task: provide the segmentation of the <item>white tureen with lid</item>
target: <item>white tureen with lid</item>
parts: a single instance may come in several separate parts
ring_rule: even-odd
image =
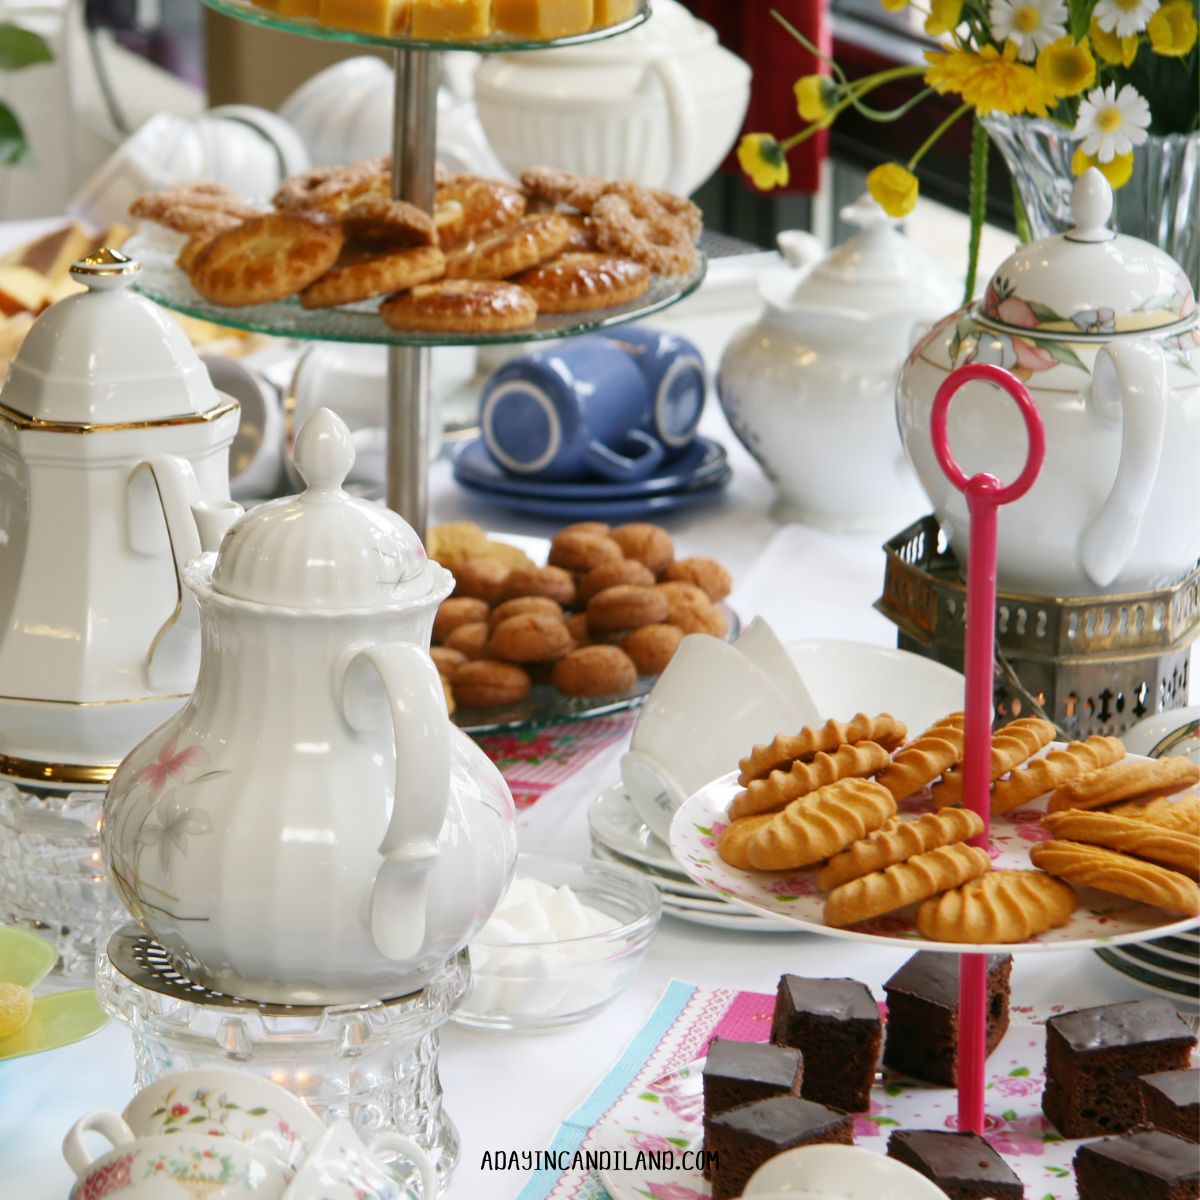
[[[1162,249],[1106,228],[1112,205],[1111,189],[1099,171],[1091,168],[1075,184],[1072,205],[1076,226],[1067,233],[1021,247],[998,268],[982,300],[948,316],[914,349],[901,378],[896,404],[906,449],[957,556],[965,562],[968,522],[964,497],[948,483],[935,458],[930,438],[930,414],[936,390],[952,368],[970,361],[992,362],[1009,369],[1026,383],[1037,405],[1046,431],[1046,462],[1032,490],[999,513],[998,579],[1006,591],[1067,596],[1131,592],[1164,586],[1180,579],[1200,558],[1200,344],[1194,296],[1185,272]],[[1007,481],[1017,476],[1026,457],[1026,434],[1016,406],[992,386],[977,381],[962,388],[949,412],[949,435],[954,452],[967,474],[985,470]]]
[[[295,445],[295,464],[308,485],[301,495],[263,504],[233,523],[218,548],[185,565],[182,581],[199,603],[203,655],[195,691],[182,710],[127,757],[110,785],[102,829],[111,878],[128,908],[171,952],[183,973],[217,991],[261,1001],[324,1004],[401,995],[420,987],[486,921],[508,884],[516,854],[513,804],[505,781],[480,749],[449,720],[441,681],[427,652],[436,608],[454,586],[450,573],[428,559],[416,534],[399,516],[341,490],[354,459],[349,430],[336,414],[321,408],[303,425]]]
[[[803,520],[832,529],[894,530],[921,513],[925,503],[908,463],[894,422],[894,393],[897,375],[916,337],[962,295],[962,285],[933,258],[911,242],[868,195],[841,211],[842,219],[860,231],[825,254],[818,239],[804,232],[781,233],[779,245],[794,270],[765,275],[759,287],[766,307],[759,320],[732,338],[717,373],[720,400],[729,424],[781,493],[774,515],[785,520]]]
[[[195,680],[199,640],[188,626],[153,472],[142,467],[151,456],[172,460],[194,485],[195,496],[218,506],[228,501],[228,450],[240,420],[237,402],[217,391],[177,321],[127,288],[139,265],[118,252],[106,250],[73,266],[71,276],[89,289],[53,304],[33,323],[0,393],[0,774],[52,788],[104,784],[126,752],[181,704]]]

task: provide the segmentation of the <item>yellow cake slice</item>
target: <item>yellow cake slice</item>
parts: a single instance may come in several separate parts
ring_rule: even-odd
[[[491,0],[412,0],[411,37],[420,40],[477,40],[485,38],[491,33]]]
[[[497,29],[516,36],[538,39],[551,39],[583,33],[592,27],[594,19],[594,0],[493,0],[493,22]]]

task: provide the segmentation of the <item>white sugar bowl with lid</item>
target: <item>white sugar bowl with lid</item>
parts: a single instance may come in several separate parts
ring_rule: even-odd
[[[765,274],[759,284],[765,307],[759,320],[736,335],[726,349],[718,373],[719,399],[730,425],[778,490],[780,499],[772,514],[782,520],[801,520],[827,528],[893,531],[926,510],[920,487],[909,466],[894,423],[894,392],[898,373],[915,339],[962,296],[962,283],[909,240],[869,196],[842,210],[842,219],[860,231],[825,254],[818,239],[796,231],[779,235],[780,246],[794,270]]]
[[[196,689],[183,709],[127,756],[109,787],[101,831],[111,879],[130,912],[164,944],[185,976],[223,993],[271,1003],[328,1004],[397,996],[418,988],[483,925],[507,887],[516,857],[512,796],[494,764],[448,717],[442,685],[428,653],[434,614],[454,584],[449,572],[429,560],[413,529],[389,510],[348,496],[340,487],[354,460],[349,430],[333,412],[321,408],[303,425],[295,444],[295,463],[307,486],[303,493],[255,507],[228,529],[216,550],[185,565],[182,582],[199,603],[202,649]],[[187,519],[185,486],[163,472],[171,519]]]
[[[130,748],[180,706],[195,681],[199,642],[183,608],[162,509],[152,473],[139,467],[152,457],[173,458],[195,481],[196,497],[217,508],[228,503],[228,450],[240,420],[237,402],[217,391],[181,328],[166,312],[126,288],[139,267],[117,251],[104,250],[72,267],[72,276],[89,290],[61,300],[38,316],[14,361],[0,397],[0,774],[47,787],[103,786]]]
[[[1101,173],[1091,168],[1075,183],[1072,206],[1076,227],[1065,234],[1020,247],[994,274],[983,300],[946,317],[912,352],[897,390],[898,415],[906,449],[956,556],[965,563],[968,523],[965,500],[943,475],[934,455],[929,429],[934,394],[952,368],[971,361],[998,363],[1022,378],[1036,402],[1046,433],[1045,465],[1032,489],[998,516],[998,580],[1004,590],[1066,597],[1145,590],[1177,582],[1200,558],[1200,350],[1194,295],[1186,274],[1163,250],[1105,227],[1112,207],[1112,191]],[[967,474],[985,470],[1007,481],[1018,475],[1026,456],[1026,433],[1016,407],[992,386],[977,382],[962,388],[949,411],[949,442]]]

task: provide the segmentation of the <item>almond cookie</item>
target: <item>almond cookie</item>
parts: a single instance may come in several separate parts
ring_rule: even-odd
[[[444,645],[458,651],[470,660],[480,659],[486,657],[486,648],[489,636],[489,630],[486,622],[480,621],[458,625],[447,635]]]
[[[818,751],[809,762],[797,761],[786,771],[774,771],[765,778],[750,781],[744,790],[735,795],[729,806],[729,816],[733,819],[779,809],[799,798],[842,779],[870,776],[884,769],[890,761],[887,751],[876,743],[862,742],[839,746],[832,754]]]
[[[401,291],[444,275],[445,261],[441,251],[434,247],[369,248],[355,246],[344,250],[332,269],[300,292],[300,302],[306,308],[335,307]]]
[[[1111,813],[1080,810],[1048,812],[1040,823],[1059,839],[1102,846],[1148,860],[1181,872],[1194,879],[1200,877],[1200,836]]]
[[[329,271],[336,261],[343,245],[343,233],[337,226],[290,214],[270,213],[249,218],[233,228],[218,233],[198,255],[190,277],[195,289],[209,301],[223,306],[236,307],[272,302],[293,295]]]
[[[653,273],[665,276],[684,275],[696,266],[697,253],[689,230],[645,189],[636,187],[623,192],[610,191],[594,203],[591,213],[597,243],[603,249],[643,264]]]
[[[588,571],[579,582],[578,591],[580,601],[585,604],[597,593],[607,588],[622,584],[652,587],[655,583],[655,577],[645,565],[635,560],[621,558],[616,560],[602,563]]]
[[[690,583],[701,588],[713,602],[719,602],[728,596],[732,587],[732,577],[725,567],[711,558],[703,557],[691,557],[669,563],[662,575],[664,581],[680,581]]]
[[[677,626],[655,622],[633,630],[621,638],[620,645],[634,662],[640,676],[655,676],[661,674],[674,654],[684,634]]]
[[[491,632],[487,647],[489,656],[504,661],[519,663],[549,661],[560,657],[572,650],[573,642],[561,617],[533,612],[526,612],[501,620]]]
[[[620,584],[595,594],[587,604],[588,625],[593,633],[610,633],[668,621],[669,602],[656,588],[625,584]]]
[[[260,215],[262,210],[247,204],[232,190],[221,185],[201,182],[168,188],[137,196],[128,208],[131,216],[163,225],[179,232],[192,233],[203,230],[230,226],[248,218]]]
[[[1036,844],[1030,849],[1030,857],[1034,864],[1052,875],[1189,917],[1200,916],[1200,886],[1182,874],[1103,847],[1065,841],[1052,840]]]
[[[550,564],[571,571],[586,572],[601,564],[620,560],[624,557],[618,544],[605,534],[573,530],[565,530],[556,535],[551,542],[548,560]]]
[[[916,923],[921,935],[930,940],[974,944],[1014,943],[1024,941],[1066,923],[1077,906],[1077,898],[1072,887],[1039,870],[993,870],[959,887],[925,901],[917,910]]]
[[[1192,793],[1178,798],[1158,797],[1144,801],[1125,802],[1110,809],[1111,813],[1130,817],[1164,827],[1194,834],[1200,837],[1200,794]]]
[[[566,695],[577,696],[590,696],[620,693],[633,688],[637,681],[637,671],[631,659],[617,647],[609,645],[591,645],[572,651],[555,664],[552,679],[554,686]]]
[[[979,847],[959,843],[934,849],[837,887],[827,897],[824,910],[825,921],[833,927],[846,927],[935,896],[985,874],[991,868],[988,852]]]
[[[201,253],[219,232],[241,224],[241,218],[230,217],[217,213],[211,225],[192,231],[176,257],[176,265],[190,276]]]
[[[641,562],[658,577],[674,558],[674,544],[669,534],[659,526],[642,522],[635,522],[617,526],[610,531],[610,535],[621,548],[626,558]]]
[[[1094,735],[1085,742],[1071,742],[1064,749],[1052,751],[1043,758],[1035,758],[1026,765],[1011,772],[1008,778],[997,781],[992,790],[991,808],[993,813],[1002,814],[1022,805],[1078,776],[1111,764],[1124,757],[1125,749],[1119,739]]]
[[[576,595],[575,581],[569,572],[553,566],[519,569],[511,571],[503,592],[506,599],[529,596],[544,596],[553,599],[564,607],[571,607]]]
[[[1150,794],[1170,795],[1200,781],[1200,766],[1181,756],[1148,760],[1126,760],[1080,776],[1061,785],[1052,794],[1046,806],[1052,812],[1068,809],[1092,809]]]
[[[760,870],[789,870],[809,866],[833,855],[886,823],[895,813],[895,802],[888,792],[872,781],[863,779],[843,779],[819,789],[793,802],[762,825],[747,842],[746,855],[753,868]]]
[[[442,602],[438,609],[434,619],[432,637],[435,642],[444,643],[449,634],[457,627],[468,623],[487,622],[489,610],[487,602],[476,598],[454,596]]]
[[[525,215],[526,203],[524,195],[516,188],[503,182],[465,173],[449,176],[436,187],[435,204],[452,208],[453,215],[437,223],[438,242],[444,249],[451,249],[471,240],[480,238],[511,225]]]
[[[650,273],[647,267],[630,259],[592,252],[566,252],[516,276],[514,281],[531,291],[541,312],[564,313],[601,309],[627,303],[643,295],[648,290]],[[577,231],[570,225],[572,239]]]
[[[439,674],[447,678],[451,677],[456,669],[469,661],[463,653],[446,646],[432,646],[429,652],[431,658]]]
[[[754,834],[764,825],[773,819],[774,814],[767,813],[748,817],[732,822],[720,836],[717,847],[718,853],[724,862],[738,869],[745,870],[753,869],[747,854],[747,847]]]
[[[818,752],[830,752],[847,743],[871,740],[890,752],[902,743],[907,735],[906,726],[887,713],[871,718],[859,712],[847,724],[831,719],[819,728],[805,727],[794,735],[779,734],[768,744],[755,746],[747,757],[740,760],[738,782],[744,787],[751,779],[762,778],[778,768],[790,766],[794,761],[809,760]]]
[[[481,279],[503,279],[533,267],[557,255],[571,238],[571,228],[558,213],[542,213],[525,216],[510,226],[449,252],[447,259],[446,275],[450,278]]]
[[[446,279],[437,282],[418,285],[409,291],[392,297],[380,306],[380,315],[389,327],[402,331],[465,333],[496,332],[526,328],[534,323],[537,315],[537,305],[527,291],[513,284],[471,279]]]
[[[435,225],[431,216],[411,203],[391,197],[387,188],[376,193],[359,197],[341,207],[337,215],[346,235],[359,241],[407,247],[433,247],[436,239]]]
[[[426,550],[427,556],[453,572],[460,565],[471,559],[487,555],[489,543],[484,531],[473,522],[461,521],[431,526],[426,533]]]
[[[694,585],[682,582],[669,582],[656,585],[656,590],[667,598],[668,604],[666,622],[678,626],[685,633],[703,633],[722,638],[726,632],[725,618],[702,590]]]
[[[590,219],[583,214],[562,214],[571,229],[571,239],[564,248],[563,254],[573,253],[596,252],[598,248]]]
[[[993,782],[1025,762],[1053,740],[1054,728],[1050,722],[1035,718],[1020,718],[992,734],[991,743],[990,781]],[[938,807],[961,804],[963,796],[963,779],[961,768],[947,772],[932,790],[932,797]]]
[[[455,580],[454,596],[477,598],[494,605],[499,603],[510,569],[502,563],[490,558],[479,557],[471,559],[464,563],[453,572]]]
[[[890,790],[898,802],[913,795],[929,784],[960,760],[963,748],[961,732],[951,726],[941,726],[935,735],[927,731],[900,750],[885,770],[880,773],[878,781]]]
[[[984,826],[982,818],[970,809],[955,808],[939,812],[924,814],[910,821],[894,821],[852,845],[832,858],[818,871],[817,882],[822,891],[827,891],[851,880],[941,846],[967,841],[982,833]]]
[[[455,672],[451,680],[452,689],[458,702],[467,707],[489,708],[517,703],[528,696],[531,686],[529,675],[519,667],[511,664],[481,659],[466,663]]]
[[[562,606],[550,596],[526,595],[508,599],[497,605],[488,618],[490,628],[494,629],[500,622],[517,615],[529,613],[552,617],[560,621],[566,620]]]

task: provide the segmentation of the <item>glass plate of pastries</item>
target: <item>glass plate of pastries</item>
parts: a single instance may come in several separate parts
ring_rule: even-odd
[[[992,741],[989,846],[970,844],[983,830],[982,818],[962,805],[962,713],[949,714],[915,737],[890,714],[859,715],[846,722],[834,720],[751,748],[735,769],[690,797],[673,818],[671,852],[693,881],[742,906],[827,935],[962,951],[1048,951],[1119,944],[1182,931],[1200,925],[1200,768],[1184,756],[1152,760],[1128,753],[1119,738],[1097,735],[1063,744],[1050,722],[1028,716],[995,731]]]
[[[217,184],[194,183],[137,197],[130,214],[147,225],[128,241],[127,252],[142,263],[136,288],[165,307],[240,329],[299,338],[420,345],[470,344],[558,338],[621,323],[656,312],[693,291],[704,278],[706,260],[696,245],[702,231],[701,211],[687,199],[662,190],[537,166],[524,172],[519,184],[463,173],[438,172],[433,213],[391,197],[391,159],[379,157],[343,166],[316,168],[285,180],[268,205],[249,202]]]
[[[549,725],[621,711],[641,703],[686,633],[703,633],[733,639],[741,629],[737,615],[723,602],[733,583],[726,568],[707,557],[676,557],[674,542],[662,527],[641,521],[615,526],[589,521],[564,527],[551,539],[488,534],[471,522],[455,522],[429,528],[426,552],[455,575],[456,591],[440,606],[434,622],[431,655],[441,675],[452,715],[458,725],[472,734]]]

